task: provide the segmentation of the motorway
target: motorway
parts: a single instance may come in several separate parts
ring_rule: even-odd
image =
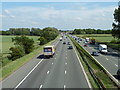
[[[68,47],[69,46],[65,44],[64,46],[63,41],[59,41],[56,47],[56,52],[53,58],[45,59],[38,55],[39,56],[35,57],[29,62],[16,71],[11,75],[4,80],[2,82],[2,87],[5,88],[40,88],[38,89],[45,88],[80,88],[91,88],[91,86],[86,75],[82,66],[74,49],[69,50]],[[65,38],[64,38],[67,43],[69,40]]]
[[[119,63],[118,60],[120,60],[120,57],[118,57],[118,53],[117,52],[113,50],[114,51],[109,50],[111,51],[107,53],[109,54],[104,55],[106,54],[101,54],[101,52],[99,56],[94,56],[95,59],[102,65],[103,65],[104,68],[112,74],[110,75],[116,76],[116,73],[119,67]],[[79,44],[85,48],[91,55],[92,51],[95,51],[99,52],[98,47],[98,46],[88,44],[88,47],[84,47],[84,41],[86,40],[82,39],[84,40],[79,43]]]

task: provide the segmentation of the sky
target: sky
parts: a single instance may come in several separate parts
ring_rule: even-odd
[[[0,26],[0,30],[7,30],[10,28],[33,28],[31,27],[40,28],[51,27],[55,27],[62,30],[72,30],[76,28],[89,28],[102,29],[106,30],[107,29],[112,29],[112,24],[114,21],[113,13],[114,13],[115,8],[119,7],[117,2],[2,2],[2,13],[0,13],[0,17],[2,18],[2,26]]]

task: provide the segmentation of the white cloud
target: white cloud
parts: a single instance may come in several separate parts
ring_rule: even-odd
[[[74,10],[76,9],[57,9],[53,7],[48,8],[42,7],[21,7],[8,9],[3,10],[6,12],[3,14],[7,15],[5,14],[7,13],[9,17],[4,18],[3,20],[4,28],[17,27],[37,27],[44,28],[42,27],[52,26],[56,27],[60,29],[66,29],[83,28],[90,28],[88,27],[95,28],[107,29],[111,28],[111,25],[113,21],[113,13],[115,8],[114,6],[111,6],[107,7],[97,7],[93,9],[88,9],[85,7],[79,7],[81,8]],[[11,17],[13,18],[10,18]]]

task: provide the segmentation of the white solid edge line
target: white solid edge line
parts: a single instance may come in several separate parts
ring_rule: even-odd
[[[43,60],[42,58],[40,62],[39,60],[39,62],[27,75],[23,78],[25,79],[21,79],[23,80],[16,86],[14,90],[16,90],[16,88],[18,88],[26,79],[37,67]]]
[[[65,84],[64,86],[64,90],[65,90],[66,86]]]
[[[84,74],[89,87],[90,88],[92,88],[88,78],[84,69],[82,63],[81,63],[76,51],[73,44],[71,40],[70,40],[73,46],[73,48],[77,57],[81,67]]]

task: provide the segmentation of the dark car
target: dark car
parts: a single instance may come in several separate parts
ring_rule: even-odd
[[[89,45],[85,44],[84,47],[87,47]]]
[[[95,51],[93,51],[92,54],[94,56],[99,56],[99,53]]]
[[[120,75],[120,69],[118,69],[117,74],[119,77]]]
[[[69,46],[68,49],[73,49],[73,47],[71,46]]]
[[[66,42],[63,42],[63,44],[66,44]]]

